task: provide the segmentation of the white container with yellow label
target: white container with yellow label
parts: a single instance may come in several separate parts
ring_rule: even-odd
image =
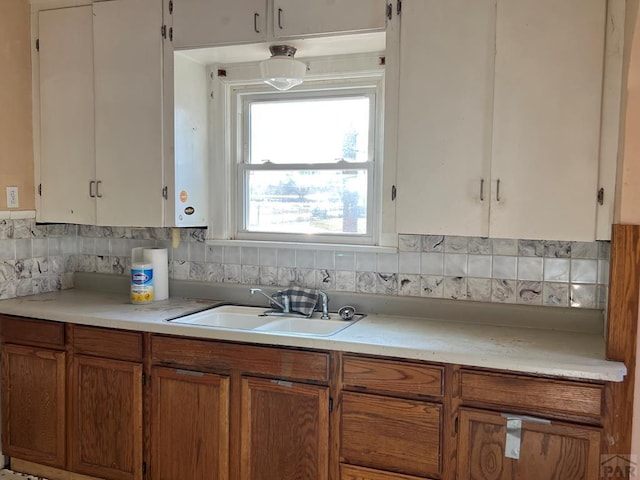
[[[154,299],[153,274],[153,266],[149,263],[134,263],[131,267],[131,285],[130,298],[132,303],[139,304],[151,303]]]

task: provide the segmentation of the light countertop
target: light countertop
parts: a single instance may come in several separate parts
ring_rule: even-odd
[[[117,328],[166,334],[260,344],[288,346],[369,354],[430,361],[570,378],[621,382],[627,370],[623,363],[606,361],[603,333],[567,331],[504,325],[509,322],[501,319],[501,326],[439,319],[380,314],[368,316],[334,335],[327,337],[318,337],[246,330],[233,330],[167,322],[167,320],[202,310],[214,305],[217,301],[175,298],[146,305],[131,305],[126,295],[73,289],[0,301],[0,313],[35,318],[111,328]]]

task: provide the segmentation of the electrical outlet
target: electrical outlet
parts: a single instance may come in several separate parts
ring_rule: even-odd
[[[7,208],[18,208],[19,206],[18,187],[7,187],[6,192]]]

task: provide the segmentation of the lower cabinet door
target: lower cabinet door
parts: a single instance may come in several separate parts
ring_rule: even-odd
[[[65,468],[65,368],[65,352],[29,347],[5,344],[2,348],[2,449],[4,454],[21,459],[58,468]]]
[[[242,377],[241,421],[241,452],[240,479],[245,480],[324,480],[328,478],[329,420],[329,392],[327,387],[273,380]]]
[[[381,470],[422,477],[439,476],[441,469],[441,405],[428,402],[349,392],[343,392],[341,411],[341,437],[340,458],[341,462]]]
[[[521,424],[518,460],[506,457],[507,447],[507,418],[499,413],[462,409],[459,417],[458,474],[459,478],[482,480],[532,480],[551,479],[574,480],[595,480],[599,478],[601,432],[598,428],[553,422],[541,423],[523,420]]]
[[[340,480],[425,480],[424,478],[389,472],[382,471],[349,465],[341,464],[340,471]]]
[[[142,364],[77,355],[72,360],[71,381],[70,440],[71,444],[70,471],[109,480],[138,480],[143,478],[142,450],[143,446],[142,429]]]
[[[229,444],[229,380],[227,376],[184,370],[157,367],[152,369],[151,432],[151,472],[154,480],[226,480],[228,476]]]

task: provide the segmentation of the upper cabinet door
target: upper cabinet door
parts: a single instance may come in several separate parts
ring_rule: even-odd
[[[197,47],[226,44],[264,41],[267,37],[267,0],[236,0],[224,2],[213,0],[173,0],[173,44],[175,48]]]
[[[37,220],[46,222],[95,223],[95,202],[90,196],[90,183],[95,177],[94,146],[93,42],[92,25],[92,6],[83,6],[44,11],[39,12],[39,40],[40,134],[40,182],[42,186],[42,196]]]
[[[498,0],[497,21],[492,177],[491,236],[539,239],[579,240],[593,241],[595,229],[605,28],[606,0]]]
[[[163,226],[163,199],[162,70],[162,39],[160,32],[162,21],[162,4],[153,0],[114,0],[94,3],[95,118],[97,187],[97,215],[99,224],[114,226],[126,225]]]
[[[491,151],[491,121],[495,40],[495,0],[403,0],[401,20],[397,186],[397,229],[399,233],[435,233],[455,235],[488,235],[489,177]]]
[[[386,19],[385,15],[386,5],[385,0],[274,0],[273,21],[273,27],[274,37],[300,36],[318,34],[365,31],[370,30],[384,29],[386,25]]]

